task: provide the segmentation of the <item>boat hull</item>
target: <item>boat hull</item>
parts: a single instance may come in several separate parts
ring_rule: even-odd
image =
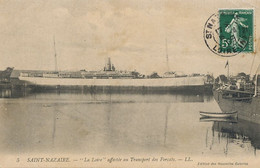
[[[95,79],[73,78],[55,78],[33,77],[19,77],[20,80],[29,82],[30,83],[35,85],[48,86],[54,86],[58,85],[63,86],[134,86],[138,87],[142,86],[153,87],[165,87],[184,86],[199,86],[204,85],[204,77],[190,77],[168,78],[151,78],[145,79],[147,78],[141,79]]]
[[[238,118],[241,119],[252,122],[260,124],[260,97],[254,97],[242,100],[238,99],[223,98],[223,92],[220,90],[214,90],[213,93],[214,97],[220,108],[223,112],[226,111],[237,111],[238,113]]]
[[[108,91],[106,90],[115,91],[170,91],[168,90],[175,91],[188,91],[195,92],[199,91],[199,92],[207,90],[211,90],[210,85],[205,85],[205,77],[201,76],[195,77],[190,77],[168,78],[155,78],[133,79],[95,79],[73,78],[55,78],[33,77],[21,77],[20,75],[19,80],[27,83],[28,86],[32,86],[38,89],[80,89],[98,91],[96,90]]]

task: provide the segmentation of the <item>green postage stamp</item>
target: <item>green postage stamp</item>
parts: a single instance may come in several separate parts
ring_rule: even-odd
[[[219,16],[220,32],[219,36],[220,40],[220,52],[224,53],[228,51],[225,50],[230,50],[235,53],[236,52],[253,52],[254,50],[254,41],[253,36],[254,30],[253,9],[220,9],[219,12]]]
[[[246,53],[254,52],[254,9],[219,9],[218,13],[211,16],[207,21],[204,28],[204,39],[206,44],[211,51],[216,54],[227,57],[236,55],[241,52]]]

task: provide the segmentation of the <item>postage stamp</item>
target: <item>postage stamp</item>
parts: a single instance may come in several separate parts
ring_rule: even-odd
[[[207,21],[204,28],[204,39],[206,44],[211,51],[216,54],[221,56],[228,57],[236,55],[242,52],[247,53],[254,52],[254,9],[219,9],[218,13],[211,16]]]

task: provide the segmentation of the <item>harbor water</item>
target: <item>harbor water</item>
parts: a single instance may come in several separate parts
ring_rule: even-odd
[[[231,156],[258,156],[260,147],[260,132],[259,125],[255,125],[242,120],[232,121],[211,121],[200,119],[199,111],[207,111],[218,112],[220,110],[212,95],[203,93],[199,94],[185,93],[158,94],[116,93],[94,93],[59,91],[32,93],[2,89],[0,96],[0,152],[5,154],[56,153],[85,154],[96,155],[101,154],[115,154],[120,155],[129,154],[133,155],[138,154],[154,154],[175,155],[182,154],[192,156],[218,156],[222,157]]]

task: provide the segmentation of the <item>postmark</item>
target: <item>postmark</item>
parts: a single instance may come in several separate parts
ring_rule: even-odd
[[[220,9],[217,13],[210,16],[206,22],[204,28],[204,40],[208,48],[214,53],[220,56],[227,57],[235,56],[240,53],[247,53],[254,52],[254,9]]]

